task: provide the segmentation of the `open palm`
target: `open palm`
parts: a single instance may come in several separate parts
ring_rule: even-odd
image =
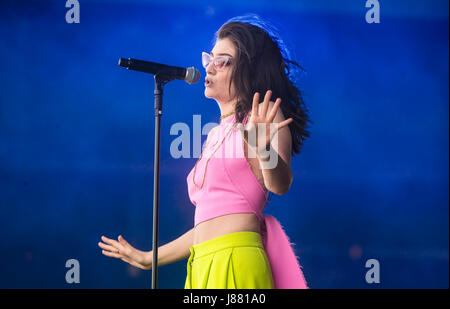
[[[119,258],[133,266],[137,267],[141,269],[148,270],[152,268],[152,258],[149,252],[140,251],[132,246],[121,236],[118,237],[118,241],[102,236],[101,238],[103,242],[99,242],[98,245],[103,249],[102,252],[104,255],[115,258]]]
[[[272,91],[268,90],[262,103],[261,111],[259,113],[259,92],[254,93],[251,115],[246,125],[244,127],[241,123],[237,124],[242,136],[248,145],[258,154],[263,153],[267,149],[278,130],[292,122],[293,118],[289,118],[279,123],[275,123],[274,120],[281,102],[281,98],[277,98],[275,102],[270,101]],[[268,112],[269,102],[273,103],[272,109]]]

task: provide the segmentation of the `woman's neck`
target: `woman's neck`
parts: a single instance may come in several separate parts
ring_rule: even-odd
[[[234,115],[235,109],[235,103],[237,102],[230,102],[225,104],[220,104],[220,110],[221,114],[220,119],[220,123],[223,123],[224,121],[228,121],[231,116]]]

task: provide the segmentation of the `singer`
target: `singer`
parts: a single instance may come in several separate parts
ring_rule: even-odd
[[[300,90],[295,86],[292,74],[295,65],[302,70],[301,66],[290,58],[290,54],[274,27],[254,14],[231,18],[215,33],[215,45],[210,53],[202,52],[202,63],[206,71],[204,95],[218,102],[220,110],[220,124],[210,131],[201,155],[186,177],[189,197],[195,208],[194,227],[178,238],[158,248],[158,265],[164,265],[188,258],[185,289],[297,289],[308,288],[300,264],[288,237],[279,222],[272,216],[263,214],[270,193],[284,195],[292,185],[291,156],[295,153],[299,154],[304,140],[310,136],[306,126],[310,121]],[[133,247],[120,235],[117,241],[103,236],[99,244],[104,255],[120,259],[142,269],[152,269],[152,251],[140,251]],[[235,150],[235,155],[231,157],[224,154],[226,148]],[[275,127],[275,134],[269,133],[269,127]],[[277,158],[276,164],[271,166],[273,155]],[[268,128],[261,135],[261,128]],[[273,143],[274,135],[278,141]]]

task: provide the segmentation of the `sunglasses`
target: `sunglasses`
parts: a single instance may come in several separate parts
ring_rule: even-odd
[[[231,59],[232,57],[224,55],[213,57],[209,54],[205,52],[202,52],[202,64],[205,69],[206,69],[212,60],[214,67],[217,71],[222,71],[226,68],[225,67],[231,64]]]

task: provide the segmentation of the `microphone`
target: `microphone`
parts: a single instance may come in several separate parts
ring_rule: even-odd
[[[198,70],[193,67],[185,68],[180,67],[172,66],[151,62],[129,58],[128,59],[120,58],[118,65],[125,68],[146,73],[155,74],[160,74],[164,76],[169,78],[173,78],[183,80],[190,84],[194,84],[198,82],[200,78],[200,74]]]

